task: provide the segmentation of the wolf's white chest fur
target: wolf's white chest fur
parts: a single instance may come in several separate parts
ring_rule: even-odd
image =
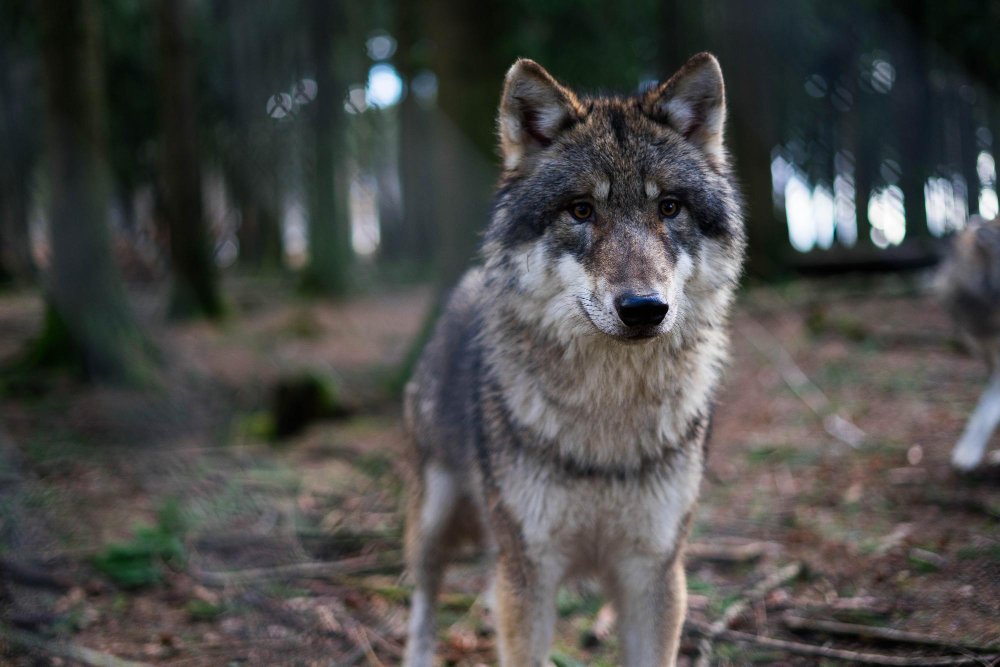
[[[629,468],[681,442],[694,416],[704,413],[716,381],[725,344],[725,333],[710,332],[681,356],[671,349],[669,341],[625,348],[596,341],[591,348],[567,355],[566,363],[552,369],[505,366],[500,379],[508,409],[516,422],[539,438],[535,446],[557,448],[559,455],[590,465]],[[674,552],[684,517],[691,511],[697,497],[702,472],[701,453],[681,449],[657,474],[634,478],[565,480],[555,468],[524,462],[522,468],[504,476],[501,492],[520,521],[526,542],[563,564],[567,570],[598,568],[631,556],[659,557]]]
[[[555,473],[551,469],[528,467],[505,476],[501,492],[511,510],[519,519],[526,546],[540,560],[555,561],[564,574],[599,570],[631,557],[647,557],[655,560],[673,553],[682,529],[682,522],[695,503],[701,478],[701,463],[697,457],[684,458],[664,476],[642,482],[626,481],[581,480],[572,482],[551,478]]]

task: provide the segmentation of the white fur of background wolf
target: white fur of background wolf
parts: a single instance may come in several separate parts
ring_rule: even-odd
[[[974,351],[984,359],[990,369],[990,380],[952,454],[952,466],[961,471],[970,471],[981,463],[990,439],[1000,420],[1000,216],[990,222],[974,215],[968,227],[957,235],[951,252],[938,273],[935,287],[941,304],[951,316]]]

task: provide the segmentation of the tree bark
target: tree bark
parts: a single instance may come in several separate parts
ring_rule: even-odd
[[[220,317],[223,311],[222,300],[218,290],[213,244],[206,227],[203,211],[193,64],[188,26],[188,0],[160,0],[158,10],[160,69],[159,73],[162,172],[160,193],[162,207],[170,234],[170,250],[174,273],[174,288],[171,306],[171,314],[178,317]]]
[[[48,279],[48,313],[45,330],[32,351],[36,363],[64,360],[67,352],[80,361],[87,376],[119,380],[144,380],[148,374],[151,349],[132,316],[112,253],[108,222],[108,183],[104,133],[103,86],[98,48],[96,11],[92,0],[42,0],[39,8],[45,107],[45,129],[51,182],[50,217],[51,264]]]

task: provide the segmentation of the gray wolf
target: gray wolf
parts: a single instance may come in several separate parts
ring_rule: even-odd
[[[405,393],[405,415],[413,442],[414,469],[405,540],[408,568],[414,580],[405,664],[411,667],[431,665],[434,648],[434,607],[445,564],[465,538],[477,540],[496,561],[494,586],[500,662],[507,667],[546,665],[554,629],[556,587],[568,578],[586,576],[599,581],[616,608],[624,662],[631,667],[674,665],[686,604],[682,551],[699,491],[714,397],[727,356],[727,316],[741,270],[745,244],[740,202],[723,139],[726,104],[721,69],[712,54],[696,55],[667,82],[630,97],[584,97],[563,86],[532,60],[517,60],[506,76],[499,113],[500,150],[504,167],[481,249],[482,265],[469,271],[455,289]]]
[[[1000,217],[988,222],[975,215],[969,226],[956,236],[953,248],[937,275],[936,288],[940,302],[955,322],[972,349],[985,360],[990,372],[990,381],[952,453],[952,466],[959,471],[970,471],[980,464],[991,436],[1000,420]]]

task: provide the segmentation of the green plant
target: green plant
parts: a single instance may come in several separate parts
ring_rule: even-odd
[[[103,552],[92,559],[96,568],[123,588],[140,588],[157,583],[163,579],[165,565],[182,568],[185,560],[185,552],[182,540],[183,532],[183,523],[178,503],[169,500],[158,512],[157,523],[152,526],[145,525],[136,527],[132,539],[128,542],[109,544]]]

